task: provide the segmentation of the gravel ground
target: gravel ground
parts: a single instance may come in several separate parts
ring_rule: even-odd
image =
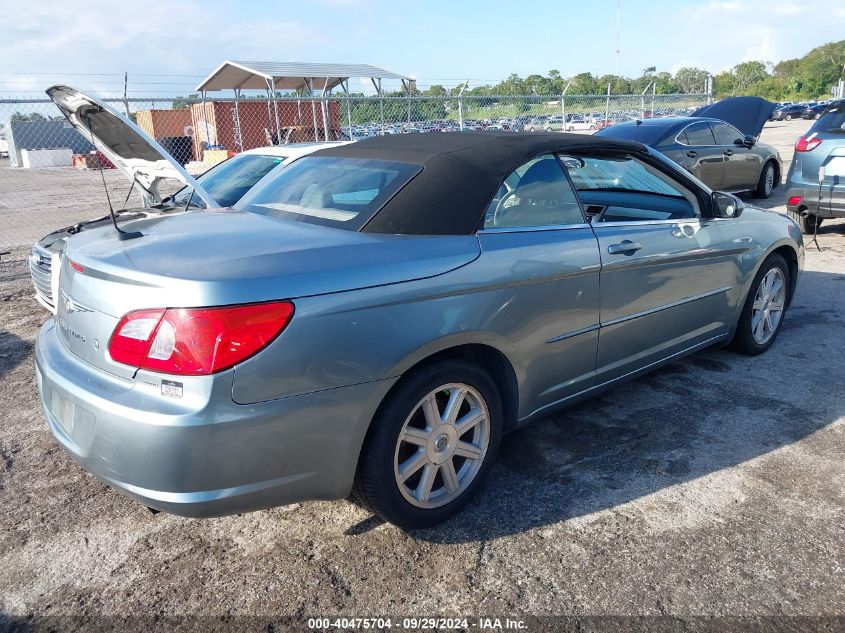
[[[845,222],[830,222],[819,231],[820,252],[808,248],[806,268],[780,338],[767,354],[752,359],[714,348],[507,435],[488,485],[464,513],[436,529],[407,533],[376,520],[350,502],[314,502],[226,518],[195,520],[151,513],[85,474],[53,441],[43,421],[34,384],[33,342],[45,314],[31,298],[26,271],[20,260],[0,264],[0,628],[31,627],[49,616],[83,616],[94,629],[100,616],[214,616],[202,628],[240,616],[291,615],[298,630],[309,616],[434,615],[676,616],[677,620],[649,620],[648,628],[682,629],[704,622],[723,630],[727,620],[695,620],[697,616],[770,617],[763,625],[803,630],[823,626],[819,620],[784,620],[785,616],[845,616],[845,404],[841,392],[845,371]],[[800,130],[784,124],[767,128],[763,138],[788,146]],[[580,630],[606,627],[611,621],[586,619],[572,625]],[[827,630],[845,629],[845,619],[826,621]],[[58,627],[86,629],[78,619]],[[783,191],[766,206],[783,205]]]

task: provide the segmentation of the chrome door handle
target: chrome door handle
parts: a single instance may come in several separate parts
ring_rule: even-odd
[[[609,245],[607,249],[609,254],[613,255],[618,254],[631,255],[642,248],[641,244],[628,240],[624,240],[623,242],[616,244]]]
[[[732,156],[734,152],[734,151],[730,149],[726,149],[725,151],[724,149],[724,154],[728,156]]]

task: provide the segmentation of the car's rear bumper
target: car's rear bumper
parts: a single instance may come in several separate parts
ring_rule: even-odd
[[[840,218],[845,217],[845,186],[835,185],[832,191],[829,185],[822,187],[820,200],[820,191],[818,185],[797,183],[793,181],[788,181],[786,195],[787,211],[796,214],[806,212],[822,218]],[[795,203],[789,204],[792,199],[800,199]]]
[[[342,498],[349,494],[360,447],[373,412],[395,380],[385,380],[240,406],[231,400],[231,380],[214,380],[206,395],[186,402],[161,403],[133,381],[110,376],[77,359],[60,342],[52,319],[43,326],[36,344],[36,371],[41,399],[48,426],[59,443],[90,473],[147,506],[185,516],[216,516],[313,499]]]

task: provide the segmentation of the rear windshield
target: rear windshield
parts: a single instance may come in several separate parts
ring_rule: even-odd
[[[644,124],[640,125],[632,124],[618,124],[597,132],[596,136],[605,136],[617,139],[637,141],[646,145],[654,145],[661,141],[666,134],[667,128],[663,125],[654,125]]]
[[[301,159],[267,179],[251,191],[235,206],[242,211],[351,230],[361,229],[397,191],[420,171],[421,165],[371,159],[309,156]]]
[[[272,156],[253,154],[241,154],[219,164],[212,168],[197,179],[198,183],[223,207],[230,207],[239,201],[251,188],[274,168],[279,165],[285,160],[285,156]],[[187,204],[190,198],[191,206],[205,206],[199,196],[193,195],[191,187],[185,187],[174,195],[172,203],[176,206],[183,206]]]
[[[841,103],[833,106],[823,114],[819,118],[812,127],[810,131],[821,133],[834,133],[845,134],[845,103]]]

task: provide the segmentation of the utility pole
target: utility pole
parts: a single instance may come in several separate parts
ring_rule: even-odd
[[[127,93],[128,91],[128,72],[124,72],[124,86],[123,99],[126,116],[128,119],[130,116]]]

